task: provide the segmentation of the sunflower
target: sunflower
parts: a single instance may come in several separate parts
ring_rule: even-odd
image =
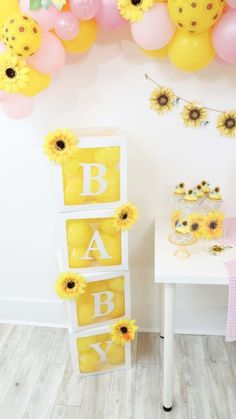
[[[180,221],[182,217],[182,215],[181,211],[177,210],[174,210],[172,213],[171,219],[172,221],[172,228],[175,229],[178,222],[180,222]]]
[[[9,93],[14,93],[18,92],[26,87],[29,81],[29,69],[26,65],[24,60],[20,59],[16,56],[12,56],[10,53],[5,53],[0,56],[0,89],[1,89]]]
[[[145,11],[149,10],[153,5],[153,0],[118,0],[117,6],[123,18],[132,22],[136,22],[141,20]]]
[[[135,337],[135,333],[139,327],[135,324],[135,320],[122,319],[120,320],[119,320],[111,326],[111,331],[112,339],[116,344],[120,344],[123,345],[128,342],[133,341]]]
[[[159,88],[154,89],[151,95],[149,100],[150,102],[150,108],[161,114],[162,114],[169,111],[173,108],[174,104],[175,96],[172,90],[167,88],[161,87],[157,87]]]
[[[234,137],[236,134],[236,111],[230,111],[220,114],[217,120],[217,128],[222,136]]]
[[[75,136],[70,130],[66,129],[58,129],[55,131],[49,133],[45,139],[43,146],[46,154],[50,160],[54,160],[54,161],[59,164],[67,159],[77,150],[76,145],[78,141]]]
[[[122,230],[130,229],[135,222],[138,218],[138,212],[137,207],[130,203],[127,203],[115,210],[113,226],[117,231]]]
[[[58,278],[56,282],[55,287],[56,294],[60,297],[65,299],[69,299],[78,298],[80,294],[82,294],[85,292],[84,289],[86,287],[86,283],[85,278],[81,275],[77,273],[73,272],[68,272],[64,273],[61,273]]]
[[[188,226],[189,224],[191,234],[198,239],[198,238],[202,237],[203,233],[203,223],[204,217],[197,213],[193,213],[187,216]]]
[[[208,240],[222,237],[223,231],[223,227],[224,213],[222,213],[218,211],[213,211],[215,212],[209,212],[207,216],[204,217],[203,224],[203,234],[204,238]]]
[[[194,103],[189,103],[184,106],[183,111],[181,115],[183,119],[185,126],[195,128],[201,126],[202,123],[206,122],[206,120],[208,116],[208,112],[205,108],[198,104]]]

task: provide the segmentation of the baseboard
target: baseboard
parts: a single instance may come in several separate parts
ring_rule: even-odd
[[[27,325],[49,327],[66,328],[66,319],[64,306],[61,301],[52,300],[36,299],[18,299],[0,298],[0,323],[4,323],[22,325]]]
[[[22,325],[61,328],[67,328],[66,319],[65,307],[62,301],[41,299],[20,299],[0,298],[0,323]],[[226,308],[206,308],[203,310],[191,310],[188,312],[185,310],[180,310],[176,315],[176,322],[175,334],[181,334],[206,335],[213,335],[224,336],[226,323]],[[160,310],[157,305],[133,305],[132,310],[132,317],[136,319],[140,332],[160,333],[160,323],[159,314]]]

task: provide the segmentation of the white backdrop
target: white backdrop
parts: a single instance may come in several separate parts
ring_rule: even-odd
[[[164,85],[172,87],[176,93],[193,100],[201,101],[213,107],[230,109],[235,107],[235,95],[236,75],[235,68],[215,63],[205,70],[197,74],[186,74],[175,69],[166,61],[156,61],[144,56],[130,40],[127,29],[120,31],[102,33],[96,45],[88,54],[69,58],[66,67],[56,77],[52,86],[38,97],[35,111],[30,118],[17,122],[0,114],[1,132],[0,173],[1,191],[1,220],[0,249],[1,271],[0,320],[5,321],[61,325],[65,324],[64,312],[61,304],[54,295],[53,285],[57,272],[55,249],[55,208],[52,190],[51,167],[43,153],[41,145],[45,131],[59,127],[117,126],[127,134],[129,151],[129,199],[139,205],[141,217],[130,236],[130,257],[132,276],[132,298],[133,314],[141,328],[152,330],[159,328],[159,288],[153,284],[153,265],[154,219],[157,214],[168,214],[171,209],[171,194],[173,185],[181,179],[193,184],[206,177],[215,185],[220,184],[223,190],[227,215],[232,216],[236,214],[235,184],[236,172],[235,156],[236,140],[219,137],[214,126],[215,115],[211,115],[213,124],[207,128],[198,130],[184,129],[179,115],[182,107],[178,107],[168,116],[160,117],[153,111],[149,110],[148,97],[154,86],[143,77],[147,73]],[[184,332],[224,333],[227,300],[227,287],[182,286],[177,289],[177,309],[176,313],[177,329]]]

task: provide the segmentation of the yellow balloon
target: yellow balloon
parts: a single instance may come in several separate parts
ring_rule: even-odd
[[[69,267],[72,268],[86,268],[91,266],[91,260],[85,260],[81,259],[86,253],[87,249],[86,247],[82,248],[75,248],[69,247]]]
[[[96,196],[96,200],[98,203],[119,201],[120,199],[120,172],[116,169],[107,169],[106,174],[105,172],[104,178],[107,182],[107,187],[104,193],[101,194]]]
[[[81,20],[80,23],[80,27],[78,35],[72,40],[69,41],[63,40],[62,41],[66,51],[70,53],[83,53],[89,50],[92,46],[96,39],[97,31],[97,25],[95,20],[91,19],[92,20],[87,20],[85,21]]]
[[[62,162],[62,166],[63,176],[65,176],[67,178],[73,177],[75,176],[82,177],[83,171],[82,167],[80,166],[80,162],[76,152],[76,156],[75,157],[71,157],[64,162]]]
[[[117,166],[120,160],[120,148],[118,147],[102,147],[95,155],[95,161],[98,163],[103,164],[107,167],[110,167]]]
[[[125,314],[125,300],[124,293],[121,293],[117,292],[119,293],[114,293],[114,305],[115,305],[114,309],[111,313],[111,316],[113,319],[124,316]]]
[[[116,344],[112,344],[107,352],[107,358],[109,363],[114,364],[121,364],[125,363],[125,347],[121,345]]]
[[[146,55],[150,57],[155,59],[156,58],[163,58],[168,56],[168,45],[166,45],[166,46],[160,49],[156,50],[148,50],[141,48],[141,51]]]
[[[91,298],[89,303],[89,301],[83,301],[82,303],[82,298],[79,298],[77,305],[78,321],[79,325],[82,326],[87,325],[93,323],[94,317],[94,308],[92,299]]]
[[[90,349],[89,345],[93,344],[98,342],[98,337],[96,335],[92,335],[94,336],[82,337],[77,339],[77,344],[78,352],[85,352],[89,350]]]
[[[2,32],[1,28],[4,23],[9,16],[19,12],[19,0],[12,0],[8,1],[0,1],[0,39],[2,39]]]
[[[3,29],[3,39],[6,47],[9,51],[15,55],[26,58],[33,55],[40,48],[42,39],[42,35],[40,27],[36,21],[30,16],[20,13],[10,15],[8,19],[4,22]]]
[[[44,74],[40,73],[36,70],[30,69],[29,73],[28,74],[29,78],[29,82],[25,88],[20,90],[20,94],[21,93],[26,96],[34,96],[38,94],[43,90],[47,88],[51,82],[51,76]]]
[[[99,230],[101,233],[105,233],[111,235],[116,235],[117,233],[117,232],[113,226],[114,222],[114,220],[113,218],[109,218],[107,219],[101,219],[100,223],[99,224]]]
[[[123,293],[124,291],[124,278],[123,276],[107,280],[109,289],[115,292]]]
[[[77,205],[83,203],[85,200],[83,196],[81,197],[80,195],[83,189],[83,179],[79,177],[73,177],[65,180],[64,195],[64,199],[65,205]]]
[[[91,163],[95,161],[95,154],[96,150],[100,150],[96,148],[79,148],[77,153],[76,158],[77,158],[79,162],[84,163]]]
[[[99,365],[100,359],[99,354],[93,349],[91,349],[83,353],[79,356],[79,362],[80,370],[82,373],[86,373],[98,371],[101,367],[101,365]]]
[[[87,286],[85,290],[87,295],[90,294],[97,292],[107,291],[109,288],[107,280],[100,280],[102,281],[98,281],[87,283]],[[86,294],[82,294],[81,297],[82,297]]]
[[[191,1],[181,0],[168,0],[168,7],[171,18],[178,27],[192,33],[199,33],[204,31],[208,29],[214,25],[220,17],[222,13],[225,6],[225,0],[195,0]]]
[[[169,49],[169,58],[172,63],[178,68],[182,70],[191,72],[199,70],[205,67],[214,59],[215,53],[211,40],[211,32],[209,31],[203,32],[199,34],[190,34],[184,31],[178,30],[170,44]]]
[[[67,227],[67,234],[68,242],[71,247],[75,247],[78,248],[82,246],[85,247],[88,245],[91,239],[93,232],[93,231],[87,220],[73,220],[68,222]]]

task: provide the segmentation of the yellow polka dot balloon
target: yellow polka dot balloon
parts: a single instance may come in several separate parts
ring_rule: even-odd
[[[42,37],[41,30],[38,24],[32,17],[19,13],[10,16],[5,22],[3,26],[2,32],[3,40],[7,49],[13,54],[22,57],[26,58],[33,55],[40,48]]]
[[[187,31],[191,33],[199,33],[204,31],[208,29],[214,25],[220,17],[222,13],[225,6],[225,0],[168,0],[168,7],[171,18],[178,27]]]

